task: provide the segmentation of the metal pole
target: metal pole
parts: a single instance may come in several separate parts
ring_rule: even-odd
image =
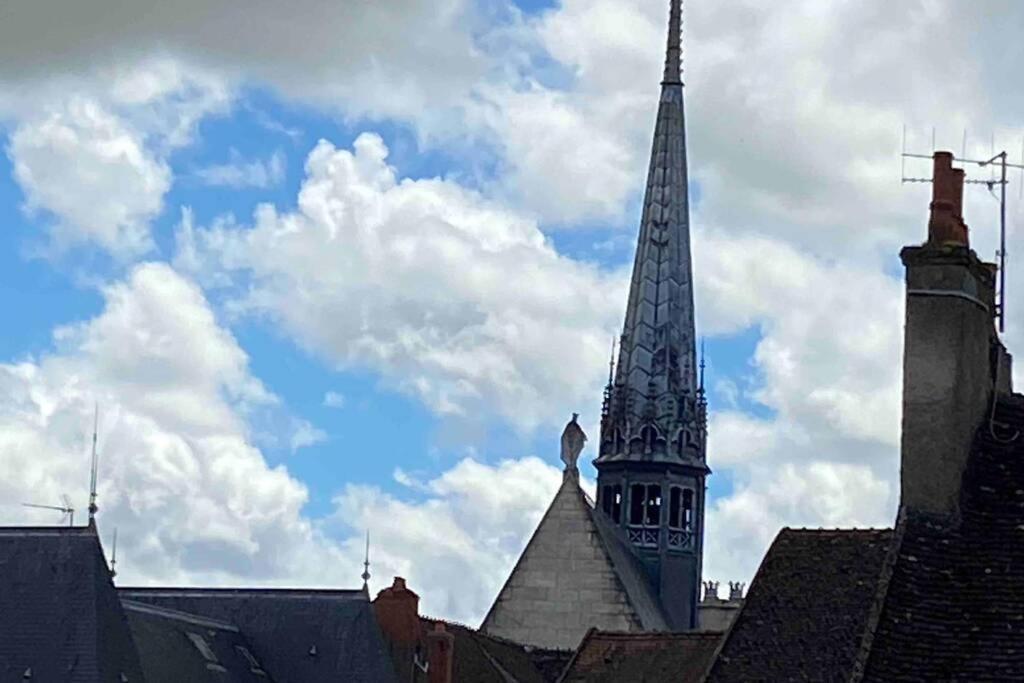
[[[1001,194],[1000,217],[1000,274],[999,286],[1000,290],[999,307],[999,329],[1001,333],[1005,331],[1006,297],[1005,285],[1006,281],[1006,226],[1005,222],[1006,206],[1006,192],[1007,154],[1005,150],[1001,154]]]

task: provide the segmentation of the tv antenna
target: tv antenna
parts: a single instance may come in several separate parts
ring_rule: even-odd
[[[63,515],[60,522],[62,525],[67,519],[69,522],[69,526],[74,526],[74,509],[69,498],[66,494],[62,496],[62,505],[50,505],[27,503],[21,503],[24,507],[57,511],[61,512]]]
[[[90,471],[90,488],[88,512],[89,526],[95,526],[95,518],[98,508],[96,501],[97,499],[97,481],[98,465],[97,442],[98,420],[98,403],[96,403],[94,413],[94,428],[92,436],[91,468]]]
[[[1006,296],[1006,203],[1007,169],[1024,170],[1024,164],[1015,164],[1008,162],[1008,153],[1004,150],[995,154],[993,141],[993,155],[988,159],[967,159],[966,150],[967,135],[965,130],[961,157],[953,157],[953,161],[968,165],[976,165],[980,168],[988,167],[992,171],[999,168],[999,175],[991,174],[989,180],[966,178],[964,184],[984,185],[1000,204],[1000,227],[999,248],[997,252],[999,278],[995,313],[998,321],[1000,333],[1005,331]],[[933,178],[911,177],[906,176],[906,159],[934,159],[933,155],[929,155],[907,152],[906,147],[906,125],[903,129],[901,159],[901,183],[933,183]],[[1024,193],[1024,173],[1021,177],[1021,192]],[[1022,147],[1022,161],[1024,161],[1024,147]],[[935,148],[933,128],[932,145]],[[998,197],[995,189],[998,185],[999,191]]]

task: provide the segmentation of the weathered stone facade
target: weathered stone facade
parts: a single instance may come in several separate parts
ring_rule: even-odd
[[[576,648],[590,627],[618,631],[638,631],[644,628],[630,601],[593,519],[593,511],[580,487],[576,473],[567,470],[563,483],[481,626],[481,631],[522,643],[549,648]]]

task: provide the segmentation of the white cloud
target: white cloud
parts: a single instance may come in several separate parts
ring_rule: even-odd
[[[264,189],[279,185],[285,178],[286,162],[283,154],[279,149],[265,160],[257,159],[248,161],[243,159],[236,149],[231,151],[231,159],[228,163],[211,165],[196,170],[195,175],[204,183],[211,186],[224,186],[234,188],[255,188]]]
[[[337,544],[327,541],[301,512],[309,493],[280,466],[271,467],[249,440],[246,416],[255,407],[272,405],[277,401],[248,370],[248,359],[231,335],[218,325],[199,289],[163,264],[143,264],[133,269],[126,280],[104,288],[105,310],[93,319],[61,328],[55,334],[58,351],[40,358],[0,366],[0,465],[7,474],[0,485],[3,500],[57,500],[60,493],[70,493],[81,512],[88,475],[88,447],[93,401],[100,403],[100,522],[106,534],[118,526],[124,561],[119,569],[127,582],[274,582],[302,580],[315,583],[334,583],[331,566],[358,565]],[[26,511],[5,507],[0,514],[26,517]],[[47,514],[35,513],[30,519],[48,521]]]
[[[204,116],[227,107],[228,92],[217,78],[166,60],[154,59],[130,68],[111,68],[77,79],[58,79],[23,86],[0,97],[0,116],[10,116],[15,122],[6,151],[12,162],[15,179],[25,193],[25,207],[30,213],[40,214],[52,233],[50,246],[61,252],[72,246],[91,243],[123,259],[137,258],[153,249],[151,221],[162,212],[164,197],[172,185],[173,173],[167,159],[171,150],[191,142],[198,121]]]
[[[338,409],[344,408],[346,404],[346,399],[344,395],[335,391],[329,391],[325,393],[323,400],[323,405],[327,407]]]
[[[349,527],[370,530],[372,570],[380,585],[386,585],[393,574],[408,578],[410,587],[423,597],[423,612],[475,625],[483,617],[562,481],[560,470],[536,458],[532,457],[503,461],[491,466],[467,458],[435,478],[418,483],[403,472],[402,478],[415,493],[427,496],[420,502],[410,502],[370,486],[349,485],[336,499],[338,517]]]
[[[444,179],[400,180],[385,162],[387,150],[379,136],[363,134],[348,152],[321,141],[309,156],[297,212],[281,213],[269,205],[258,208],[251,229],[224,222],[196,230],[187,214],[179,231],[179,266],[191,269],[207,284],[220,285],[226,272],[235,279],[228,306],[236,312],[271,316],[304,345],[338,366],[368,366],[381,374],[389,384],[418,397],[439,414],[488,419],[496,415],[524,428],[564,422],[563,407],[575,405],[596,412],[601,382],[590,370],[606,360],[608,342],[618,325],[625,281],[621,274],[612,276],[557,254],[532,221]]]
[[[25,192],[27,208],[31,211],[47,210],[57,222],[54,237],[60,247],[92,240],[112,252],[133,255],[144,253],[153,247],[148,222],[162,210],[163,196],[170,187],[171,172],[168,166],[149,152],[138,137],[117,118],[93,101],[75,98],[37,118],[22,122],[13,133],[8,150],[14,165],[14,175]]]

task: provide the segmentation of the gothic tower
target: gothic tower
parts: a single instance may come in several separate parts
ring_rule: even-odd
[[[667,52],[632,279],[617,363],[605,392],[598,457],[594,462],[598,472],[598,507],[622,532],[642,564],[671,630],[696,629],[702,559],[706,468],[706,407],[701,366],[696,363],[693,279],[690,244],[683,86],[681,75],[681,0],[671,0]]]

